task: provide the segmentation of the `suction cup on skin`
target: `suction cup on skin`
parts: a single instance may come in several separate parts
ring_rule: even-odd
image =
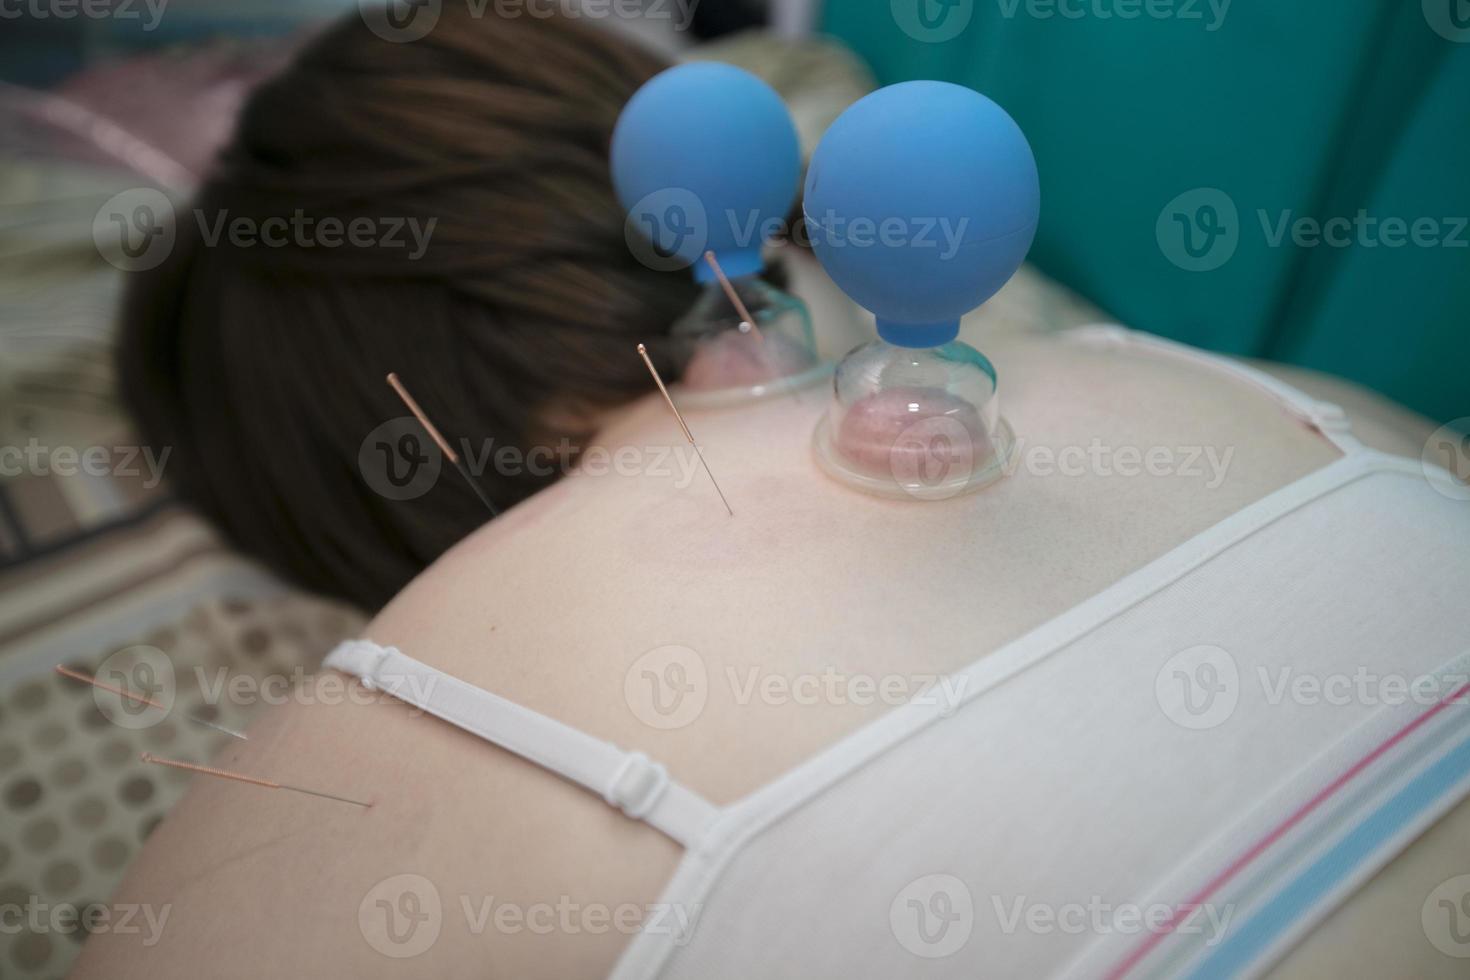
[[[1039,185],[1032,151],[1018,127],[999,106],[969,88],[927,80],[889,86],[855,103],[828,129],[809,166],[804,203],[814,250],[836,284],[876,316],[879,340],[856,349],[839,363],[833,381],[832,402],[813,435],[816,459],[831,476],[866,492],[907,499],[943,499],[988,485],[1006,473],[1015,440],[999,409],[996,370],[982,354],[957,339],[960,317],[989,298],[1014,274],[1031,246],[1039,214]]]
[[[725,406],[788,392],[819,382],[831,374],[833,365],[818,358],[812,324],[806,304],[754,275],[730,281],[755,326],[748,324],[718,283],[709,284],[691,311],[674,326],[670,339],[681,348],[687,360],[680,384],[681,404],[692,408]]]
[[[817,354],[809,311],[803,302],[763,281],[762,245],[788,214],[798,190],[801,160],[796,131],[783,102],[774,90],[747,71],[715,62],[696,62],[668,69],[647,82],[625,106],[613,134],[611,155],[614,186],[628,214],[628,247],[648,266],[665,270],[687,268],[704,288],[698,301],[674,328],[672,339],[688,364],[681,385],[680,403],[690,407],[736,404],[820,381],[831,369]],[[753,327],[738,313],[704,254],[710,250],[755,322]]]
[[[831,476],[869,493],[904,499],[944,499],[986,486],[1005,474],[1014,449],[1014,434],[999,413],[995,372],[989,361],[969,345],[956,342],[933,348],[903,348],[878,339],[853,351],[837,366],[831,404],[813,434],[816,459]]]

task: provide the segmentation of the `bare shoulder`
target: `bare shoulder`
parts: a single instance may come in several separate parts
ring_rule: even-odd
[[[251,740],[217,759],[217,765],[372,803],[368,808],[202,777],[154,833],[128,875],[117,901],[149,905],[167,915],[158,943],[145,947],[135,937],[98,934],[85,947],[75,975],[114,978],[196,976],[204,963],[210,976],[484,976],[487,970],[503,975],[561,977],[604,975],[678,858],[674,845],[530,765],[333,675],[324,675],[300,702],[276,708],[250,731]]]

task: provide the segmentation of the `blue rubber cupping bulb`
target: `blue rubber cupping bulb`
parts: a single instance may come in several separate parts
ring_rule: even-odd
[[[813,249],[835,284],[876,317],[879,336],[892,345],[916,348],[938,347],[957,338],[960,317],[989,299],[1019,268],[1033,241],[1039,217],[1039,184],[1034,154],[1020,128],[999,105],[969,88],[938,81],[913,81],[885,87],[854,103],[833,123],[814,152],[805,182],[804,209]]]
[[[815,460],[836,480],[882,496],[936,501],[983,488],[1004,476],[1017,442],[1001,412],[995,367],[978,351],[957,339],[962,316],[991,297],[1019,268],[1035,235],[1039,212],[1039,187],[1034,157],[1019,127],[999,106],[973,90],[942,82],[915,81],[884,88],[856,102],[829,127],[809,166],[804,204],[813,250],[837,285],[876,317],[879,338],[850,351],[835,368],[829,408],[813,432]]]
[[[611,146],[612,178],[616,192],[629,217],[629,244],[644,263],[663,269],[689,267],[701,284],[715,279],[702,255],[712,249],[730,279],[758,273],[763,269],[762,246],[783,223],[799,188],[801,160],[798,136],[783,100],[768,84],[740,68],[716,62],[693,62],[669,68],[645,83],[626,104],[615,126]],[[634,238],[635,233],[655,245],[656,253]]]
[[[818,355],[810,314],[804,303],[763,280],[763,246],[783,229],[799,188],[801,159],[798,137],[784,102],[769,85],[742,69],[714,62],[696,62],[668,69],[645,83],[627,103],[614,129],[610,152],[615,191],[628,214],[625,236],[631,252],[643,264],[661,271],[689,268],[703,288],[696,302],[670,329],[668,343],[686,362],[680,377],[681,404],[694,408],[737,404],[815,383],[831,371]],[[732,302],[718,283],[705,251],[712,252],[740,303]]]

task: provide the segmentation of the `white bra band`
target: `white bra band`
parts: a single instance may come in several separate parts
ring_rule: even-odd
[[[323,665],[357,677],[370,689],[378,689],[592,791],[631,818],[643,821],[688,848],[697,840],[719,811],[714,805],[670,777],[665,767],[640,752],[630,752],[423,664],[395,649],[359,639],[343,642],[327,656]]]
[[[1066,339],[1096,348],[1128,348],[1144,350],[1175,360],[1198,366],[1242,381],[1264,392],[1292,415],[1318,432],[1346,455],[1360,451],[1365,447],[1352,435],[1350,421],[1342,408],[1334,403],[1316,400],[1300,390],[1260,370],[1230,358],[1197,350],[1186,345],[1149,334],[1113,325],[1092,325],[1071,329],[1062,334]]]

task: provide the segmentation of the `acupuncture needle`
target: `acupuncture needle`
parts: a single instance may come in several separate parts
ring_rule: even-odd
[[[667,405],[674,415],[686,439],[694,450],[717,492],[729,515],[733,517],[733,511],[718,484],[688,426],[672,399],[659,373],[648,354],[645,344],[638,343],[637,350],[654,379]]]
[[[272,789],[286,790],[365,808],[370,808],[372,804],[324,792],[281,783],[276,781],[197,764],[159,757],[144,751],[141,755],[142,761]]]
[[[134,701],[168,712],[169,708],[156,700],[103,682],[94,677],[58,664],[54,669],[59,674]],[[188,713],[179,713],[188,720],[237,739],[248,741],[248,737],[242,733]]]

